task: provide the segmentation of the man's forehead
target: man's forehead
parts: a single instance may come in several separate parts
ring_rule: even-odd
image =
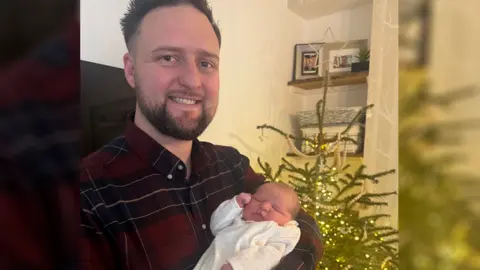
[[[185,5],[170,7],[163,7],[149,13],[145,17],[140,26],[140,39],[147,44],[151,51],[161,46],[168,46],[182,48],[191,47],[195,50],[203,50],[209,52],[218,54],[219,48],[218,40],[212,26],[205,15],[191,6]]]

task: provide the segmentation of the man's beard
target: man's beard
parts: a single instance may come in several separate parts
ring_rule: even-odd
[[[197,138],[203,133],[213,119],[213,115],[208,114],[203,102],[202,105],[202,112],[196,121],[196,125],[192,128],[186,127],[181,122],[181,120],[176,120],[174,116],[169,113],[167,109],[166,99],[164,103],[157,106],[148,106],[144,98],[138,90],[137,92],[137,102],[140,110],[153,127],[154,127],[162,134],[181,140],[189,141]],[[185,113],[185,118],[187,118],[189,114]],[[185,121],[191,121],[193,120],[185,119]]]

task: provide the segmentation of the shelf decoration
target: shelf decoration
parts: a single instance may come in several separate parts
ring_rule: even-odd
[[[307,44],[296,44],[294,48],[294,60],[293,69],[292,80],[295,80],[321,77],[319,66],[323,61],[322,47],[323,43],[311,43]]]

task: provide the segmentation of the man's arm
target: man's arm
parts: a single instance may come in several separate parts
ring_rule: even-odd
[[[299,224],[299,227],[301,231],[301,236],[299,241],[295,248],[292,252],[282,259],[281,263],[274,269],[281,270],[302,269],[307,270],[311,270],[315,269],[323,254],[323,246],[318,228],[314,219],[307,214],[303,209],[301,209],[296,220]],[[265,178],[261,175],[255,173],[251,167],[248,167],[245,179],[245,186],[246,192],[253,193],[259,186],[265,182]]]
[[[78,252],[78,189],[78,159],[77,152],[79,141],[78,105],[80,96],[79,87],[79,23],[75,20],[62,34],[49,41],[45,40],[31,48],[31,52],[18,62],[12,62],[12,66],[2,66],[0,73],[0,108],[2,112],[0,120],[0,230],[4,233],[0,234],[0,269],[76,269]]]
[[[81,209],[81,221],[80,226],[81,232],[79,250],[80,248],[80,269],[91,270],[100,270],[115,269],[114,263],[114,259],[111,253],[106,237],[97,224],[94,214],[85,209]]]
[[[80,254],[79,258],[80,265],[80,269],[85,270],[100,270],[119,269],[115,264],[115,260],[114,255],[108,241],[106,233],[109,233],[102,230],[103,225],[94,209],[94,206],[90,203],[90,199],[82,192],[80,192],[80,233],[79,248]],[[89,176],[84,171],[80,175],[80,182],[84,183],[89,181]]]

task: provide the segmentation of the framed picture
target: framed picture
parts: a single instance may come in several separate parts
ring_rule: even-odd
[[[320,71],[322,70],[323,48],[323,43],[310,43],[308,44],[296,44],[294,50],[294,58],[292,80],[306,79],[308,78],[321,77],[322,75]]]
[[[328,59],[328,63],[329,73],[332,74],[350,73],[352,63],[358,62],[357,56],[361,48],[368,48],[368,42],[367,38],[362,40],[355,40],[342,42],[328,43],[324,44],[323,53],[323,58]]]
[[[305,52],[302,52],[301,67],[301,74],[302,76],[307,75],[318,75],[319,55],[317,52],[313,51],[309,51]]]

